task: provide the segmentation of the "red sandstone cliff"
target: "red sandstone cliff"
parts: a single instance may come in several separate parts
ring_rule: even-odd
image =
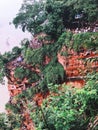
[[[94,52],[95,51],[91,51],[85,50],[85,51],[78,54],[73,50],[72,49],[68,50],[66,50],[66,46],[65,48],[64,46],[59,53],[57,55],[59,63],[61,63],[64,68],[65,71],[67,76],[67,80],[64,82],[70,86],[80,88],[85,84],[85,76],[86,76],[88,72],[93,72],[94,70],[98,71],[98,53]],[[27,88],[31,86],[33,87],[37,84],[35,83],[29,83],[27,78],[26,77],[22,80],[15,78],[14,73],[15,68],[18,66],[23,66],[29,69],[33,72],[34,71],[38,73],[40,73],[40,70],[36,68],[36,69],[32,67],[33,66],[26,64],[23,60],[21,63],[17,63],[17,61],[15,58],[14,60],[10,62],[7,64],[7,68],[9,71],[8,87],[9,93],[10,91],[10,96],[13,97],[21,93],[27,89]],[[26,128],[26,130],[33,130],[35,129],[29,114],[27,107],[25,107],[22,112],[22,115],[24,119],[23,123],[22,121],[22,126],[25,126]],[[39,93],[35,95],[32,100],[34,100],[40,106],[44,98],[46,98],[49,93],[45,95],[44,97],[42,93]],[[47,55],[44,62],[44,64],[48,64],[51,60]],[[68,52],[68,54],[67,56],[63,56],[62,57],[61,52],[64,52],[67,51]],[[23,129],[24,130],[24,128],[21,128],[21,130]],[[11,102],[13,102],[12,100]]]

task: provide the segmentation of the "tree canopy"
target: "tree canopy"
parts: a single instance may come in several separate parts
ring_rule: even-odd
[[[43,0],[39,2],[37,1],[26,0],[22,5],[22,6],[17,15],[14,19],[13,22],[16,28],[17,26],[21,27],[23,31],[28,30],[30,33],[35,34],[43,31],[48,34],[52,36],[53,38],[57,38],[64,30],[64,28],[71,28],[73,23],[75,22],[75,15],[80,15],[82,16],[81,19],[82,22],[86,22],[90,23],[91,22],[96,22],[94,21],[98,20],[98,4],[97,0],[89,0],[85,2],[84,0],[63,0]]]

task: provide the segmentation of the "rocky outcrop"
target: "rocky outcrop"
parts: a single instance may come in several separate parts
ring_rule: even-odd
[[[67,78],[65,82],[66,82],[66,84],[72,87],[82,88],[85,83],[85,81],[86,75],[90,72],[97,71],[98,73],[98,53],[97,51],[85,50],[82,52],[77,53],[72,49],[68,49],[68,51],[66,47],[63,47],[60,52],[59,52],[57,56],[58,58],[58,62],[63,66],[66,73]],[[31,87],[35,87],[39,82],[40,81],[33,83],[29,83],[28,79],[26,77],[21,80],[15,77],[14,70],[18,67],[22,67],[30,69],[31,72],[41,73],[39,72],[41,71],[37,68],[33,68],[33,66],[31,65],[26,64],[24,60],[19,60],[21,56],[18,57],[7,64],[8,84],[8,89],[10,93],[11,98],[10,99],[10,103],[13,103],[13,97],[14,97],[19,94]],[[21,129],[19,130],[35,130],[34,125],[32,122],[31,117],[30,119],[30,114],[28,109],[24,103],[22,105],[22,114],[21,114],[24,120],[23,120]],[[43,99],[47,97],[50,94],[48,93],[45,95],[41,94],[43,93],[38,93],[34,97],[30,97],[33,98],[31,99],[35,101],[36,105],[40,106],[42,103]],[[48,64],[51,60],[47,55],[45,58],[44,65]],[[31,45],[33,49],[34,47],[36,47]],[[38,48],[42,46],[37,46]],[[38,44],[41,45],[43,44]],[[26,105],[26,102],[25,103]]]
[[[62,56],[61,53],[62,52],[66,51],[66,48],[63,48],[59,54],[58,52],[58,60],[63,66],[66,72],[67,78],[67,84],[71,84],[71,86],[78,87],[80,88],[81,87],[84,85],[86,76],[87,74],[92,72],[95,71],[95,72],[97,71],[98,73],[98,53],[96,51],[92,51],[86,50],[77,54],[74,50],[70,49],[72,50],[67,50],[68,52],[68,56]]]
[[[85,78],[86,76],[89,72],[98,71],[98,53],[94,51],[89,51],[87,50],[78,54],[72,50],[68,50],[68,55],[66,56],[62,56],[61,53],[66,51],[66,48],[63,48],[58,54],[58,60],[62,65],[63,66],[67,76],[67,81],[64,81],[68,83],[66,84],[71,84],[71,86],[75,87],[79,87],[79,88],[83,86],[85,82]],[[30,65],[26,64],[24,61],[20,62],[17,62],[17,59],[14,60],[7,64],[8,74],[10,78],[8,80],[8,89],[10,93],[10,96],[14,96],[20,93],[24,90],[31,86],[35,86],[37,83],[37,82],[29,84],[28,79],[26,77],[22,80],[15,78],[14,73],[15,68],[19,66],[24,66],[24,67],[29,69],[33,72],[34,71],[38,73],[40,73],[40,70],[34,68]],[[47,64],[52,60],[46,56],[44,63],[45,64]]]

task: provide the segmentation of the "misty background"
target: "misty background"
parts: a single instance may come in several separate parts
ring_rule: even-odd
[[[19,46],[19,45],[24,38],[31,38],[31,35],[27,32],[25,32],[25,33],[20,30],[22,29],[15,29],[14,25],[9,23],[13,22],[12,21],[14,17],[15,17],[19,10],[23,1],[24,0],[0,0],[0,53],[2,54],[7,51],[9,51],[15,46]],[[7,87],[7,80],[5,84],[6,85],[1,85],[0,83],[0,112],[5,112],[5,104],[8,102],[9,98],[9,93]]]

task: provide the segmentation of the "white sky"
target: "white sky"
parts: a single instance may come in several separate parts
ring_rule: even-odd
[[[23,1],[24,0],[0,0],[0,52],[3,53],[6,51],[11,50],[13,46],[15,46],[19,44],[22,39],[30,37],[30,34],[26,33],[28,32],[24,33],[19,29],[15,29],[14,25],[10,24],[12,25],[9,25],[10,21],[11,23],[14,17],[15,17],[18,12],[18,11],[20,8]],[[8,42],[10,44],[9,48],[6,43]]]
[[[27,38],[31,38],[30,34],[26,33],[28,32],[24,33],[20,30],[19,29],[15,29],[14,25],[9,25],[9,22],[12,22],[13,18],[15,17],[18,12],[18,11],[20,8],[23,1],[24,0],[0,0],[0,53],[5,53],[3,52],[11,50],[14,46],[20,45],[18,44],[20,43],[22,39]],[[4,104],[8,101],[9,97],[9,94],[6,86],[4,86],[0,85],[0,112],[3,112],[4,110]],[[8,41],[9,45],[8,47],[7,43]]]

